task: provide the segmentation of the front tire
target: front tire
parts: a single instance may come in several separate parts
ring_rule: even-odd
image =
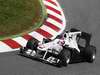
[[[70,62],[71,58],[71,54],[69,50],[65,49],[63,49],[60,54],[60,58],[63,66],[67,66]]]
[[[38,41],[34,39],[30,39],[30,41],[29,39],[26,45],[26,48],[33,50],[36,50],[38,45]]]
[[[22,54],[28,49],[25,47],[21,47],[19,53]]]

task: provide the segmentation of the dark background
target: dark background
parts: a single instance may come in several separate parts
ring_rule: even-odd
[[[91,44],[95,45],[97,48],[97,56],[96,61],[92,64],[84,62],[83,63],[69,64],[68,67],[59,68],[46,64],[33,60],[31,60],[27,58],[22,57],[17,55],[17,52],[6,53],[0,54],[0,75],[100,75],[100,50],[99,52],[100,46],[99,47],[100,41],[100,24],[99,26],[100,22],[100,0],[58,0],[62,6],[64,10],[66,18],[67,20],[68,18],[68,26],[69,24],[71,25],[66,28],[68,29],[72,27],[74,27],[87,32],[92,33],[93,37],[92,36]]]

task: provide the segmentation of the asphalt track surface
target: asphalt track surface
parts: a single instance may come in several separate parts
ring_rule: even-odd
[[[66,19],[70,20],[68,24],[72,24],[68,27],[74,27],[82,30],[88,32],[92,33],[93,37],[92,36],[91,44],[94,44],[97,48],[97,56],[96,61],[92,64],[85,62],[80,63],[70,64],[66,67],[58,68],[57,67],[42,63],[42,62],[37,61],[33,60],[23,57],[17,55],[17,51],[15,52],[6,53],[0,54],[0,75],[100,75],[100,50],[99,52],[100,46],[99,47],[100,37],[100,24],[99,26],[100,22],[100,1],[98,0],[59,0],[59,1],[63,8],[66,16]]]

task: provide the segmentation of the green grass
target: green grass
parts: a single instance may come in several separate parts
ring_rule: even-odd
[[[44,15],[43,14],[44,12],[42,11],[43,9],[41,2],[38,0],[0,0],[0,38],[3,38],[8,37],[13,35],[17,35],[23,33],[28,32],[40,26],[41,21],[43,21],[43,19]]]

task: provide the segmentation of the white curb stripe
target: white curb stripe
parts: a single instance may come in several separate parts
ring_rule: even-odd
[[[6,50],[10,50],[13,49],[6,44],[0,41],[0,52],[2,52]]]
[[[34,31],[34,32],[29,33],[29,35],[30,35],[36,39],[40,41],[44,40],[43,39],[43,38],[47,38],[42,35]]]
[[[55,5],[47,1],[44,1],[45,5],[47,5],[53,8],[54,8],[59,11],[59,8]]]
[[[22,46],[26,46],[27,40],[25,40],[25,39],[21,37],[16,37],[18,38],[13,38],[13,40],[20,44]]]
[[[64,26],[58,34],[60,34],[64,31],[66,27],[66,22],[67,24],[68,20],[66,20],[63,10],[60,6],[60,4],[56,1],[58,0],[52,0],[60,7],[58,7],[60,10],[61,11],[63,24]]]
[[[61,28],[64,26],[53,19],[52,18],[48,18],[47,21],[51,23],[61,29]]]
[[[58,18],[61,19],[62,19],[62,16],[49,9],[47,9],[47,13],[53,15]]]
[[[53,35],[53,36],[57,34],[57,32],[49,27],[45,25],[42,25],[44,26],[40,27],[41,29],[47,32],[48,32]]]

